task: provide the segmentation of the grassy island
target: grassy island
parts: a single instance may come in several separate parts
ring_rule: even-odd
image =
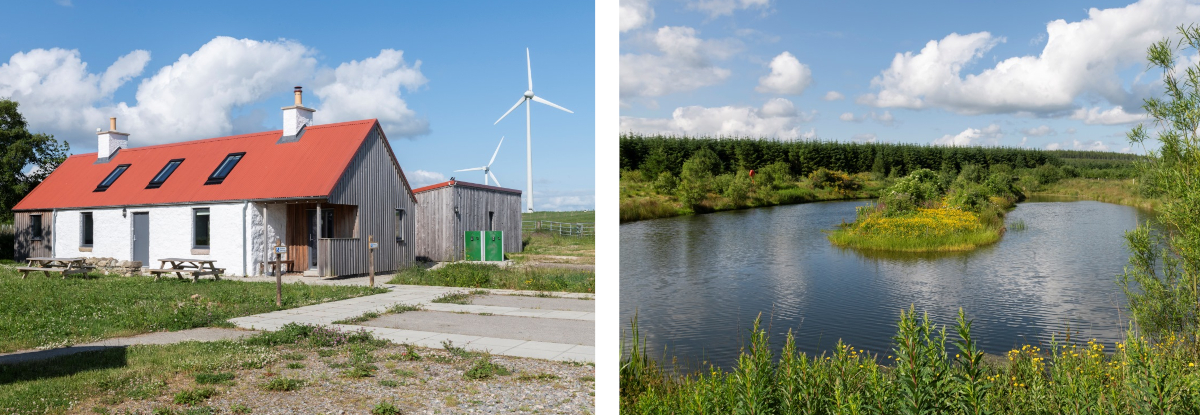
[[[1006,211],[1012,208],[1024,195],[1016,185],[1018,178],[1009,166],[997,165],[988,171],[974,165],[966,165],[958,175],[939,174],[927,169],[919,169],[896,181],[883,191],[877,203],[859,208],[855,222],[842,225],[828,236],[831,242],[839,246],[867,249],[918,252],[968,250],[998,241],[1005,230],[1003,218]]]

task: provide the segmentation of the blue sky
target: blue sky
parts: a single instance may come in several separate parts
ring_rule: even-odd
[[[506,138],[492,169],[504,186],[525,190],[525,126],[523,108],[492,125],[526,90],[525,47],[530,49],[536,95],[574,111],[573,115],[536,103],[532,109],[535,202],[537,210],[595,209],[594,5],[580,2],[379,2],[375,3],[261,2],[134,2],[118,4],[63,0],[11,3],[4,7],[8,20],[0,29],[0,97],[16,98],[33,131],[50,133],[70,143],[73,154],[96,151],[95,127],[107,127],[107,116],[118,116],[118,129],[128,133],[133,147],[281,128],[281,107],[291,104],[292,85],[305,86],[305,105],[316,109],[317,124],[378,117],[410,181],[417,187],[450,178],[482,183],[479,172],[453,173],[457,170],[486,164],[502,135]]]
[[[1177,25],[1200,21],[1200,4],[1173,0],[1115,1],[903,2],[802,2],[762,0],[620,0],[621,131],[699,135],[729,135],[848,141],[905,142],[956,145],[989,145],[1141,152],[1141,147],[1130,148],[1124,133],[1145,117],[1141,99],[1161,92],[1161,72],[1146,70],[1145,52],[1150,43],[1175,34]]]

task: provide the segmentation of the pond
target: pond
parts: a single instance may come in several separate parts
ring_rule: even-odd
[[[1030,199],[1009,212],[1006,222],[1024,221],[1027,229],[1008,232],[998,243],[966,253],[940,254],[869,253],[832,246],[822,231],[855,219],[855,208],[870,201],[849,201],[802,204],[635,222],[620,226],[620,306],[623,340],[628,340],[630,321],[637,314],[639,330],[652,357],[676,357],[689,364],[710,363],[729,368],[748,339],[750,327],[760,313],[777,353],[789,329],[796,335],[798,348],[811,354],[831,351],[839,339],[854,347],[885,355],[890,353],[900,311],[913,305],[937,324],[947,324],[952,337],[954,319],[960,306],[974,322],[972,334],[985,353],[1000,354],[1022,344],[1048,344],[1052,337],[1086,341],[1095,338],[1110,347],[1123,336],[1128,318],[1124,295],[1116,282],[1130,258],[1122,235],[1153,215],[1131,207],[1090,201]]]

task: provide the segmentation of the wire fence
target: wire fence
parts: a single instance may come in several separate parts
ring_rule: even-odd
[[[538,220],[540,221],[522,221],[522,228],[523,232],[545,232],[556,233],[560,235],[567,236],[595,237],[595,223],[572,223]]]

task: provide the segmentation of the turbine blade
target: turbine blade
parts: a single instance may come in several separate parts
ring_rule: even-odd
[[[532,82],[531,67],[529,55],[529,50],[527,47],[527,64],[528,86],[528,90],[531,91],[533,90]]]
[[[526,99],[523,95],[513,107],[512,107],[493,124],[495,125],[504,118],[526,100]]]
[[[491,171],[488,171],[487,175],[488,174],[497,187],[501,187],[501,186],[498,180]]]
[[[504,139],[503,135],[502,138],[495,151],[491,159],[488,164],[489,168],[494,161],[498,153],[498,151]]]
[[[459,170],[455,170],[455,172],[472,171],[479,170],[483,170],[486,168],[484,167],[475,167],[477,168],[472,168]]]
[[[534,95],[533,100],[559,109],[565,111],[569,113],[573,113],[573,111],[571,111],[565,108],[550,102],[546,100],[536,96],[535,97]]]

